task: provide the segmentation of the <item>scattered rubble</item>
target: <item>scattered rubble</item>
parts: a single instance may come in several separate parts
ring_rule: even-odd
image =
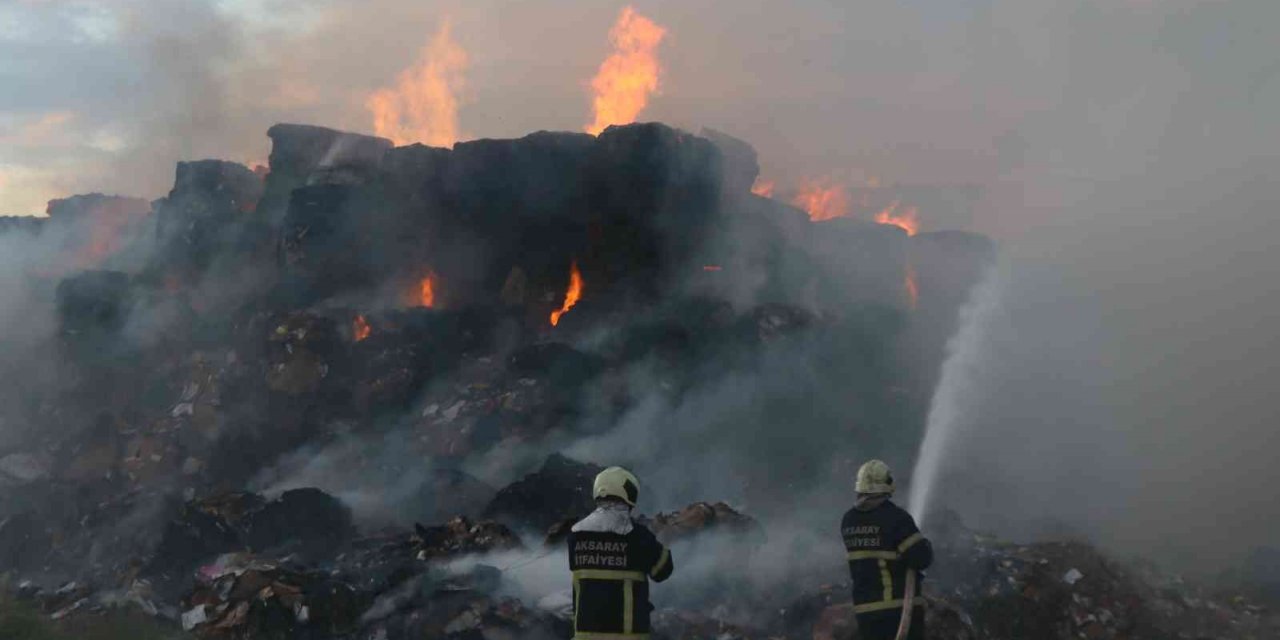
[[[473,523],[465,517],[457,517],[440,526],[426,527],[415,525],[415,530],[420,548],[417,557],[422,560],[459,555],[516,549],[523,546],[520,540],[509,528],[494,522]]]
[[[942,327],[922,349],[940,351],[964,296],[994,252],[985,237],[951,232],[917,234],[850,218],[811,225],[801,211],[749,193],[759,165],[749,145],[717,132],[696,136],[651,123],[609,128],[600,135],[542,132],[514,140],[475,140],[442,150],[303,125],[272,126],[269,172],[217,160],[180,163],[169,195],[154,203],[94,194],[51,203],[48,222],[0,220],[0,232],[34,239],[54,227],[72,231],[68,269],[30,275],[55,310],[57,336],[30,372],[25,361],[0,384],[0,423],[32,436],[0,448],[0,587],[61,622],[126,608],[206,639],[297,638],[344,640],[562,638],[570,636],[563,592],[531,604],[511,597],[513,565],[489,567],[490,554],[525,555],[524,565],[561,551],[552,544],[592,508],[591,482],[602,467],[551,454],[538,470],[498,490],[471,476],[493,451],[552,451],[562,435],[602,434],[641,400],[671,401],[778,361],[765,358],[811,339],[859,370],[823,370],[831,389],[796,389],[850,398],[839,433],[852,443],[915,415],[883,409],[931,384],[900,394],[915,378],[881,369],[903,324],[903,281],[909,262],[919,278],[920,311],[911,322]],[[1277,612],[1249,596],[1208,591],[1118,564],[1079,542],[1012,546],[962,530],[938,540],[939,564],[926,583],[932,638],[1277,638]],[[655,612],[655,638],[844,638],[854,626],[847,585],[778,584],[768,598],[719,574],[705,596]],[[293,489],[273,499],[244,490],[286,455],[359,439],[401,443],[406,463],[353,454],[352,472],[411,478],[406,508],[372,532],[339,498],[316,488]],[[701,502],[648,520],[660,539],[678,546],[729,540],[745,562],[774,552],[758,521],[722,503]],[[817,473],[807,457],[747,480],[751,505],[786,500],[757,500]],[[570,265],[580,266],[584,297],[553,329],[547,317],[563,303]],[[762,403],[759,414],[792,420],[803,407]],[[748,232],[716,236],[733,222]]]
[[[656,515],[651,522],[646,523],[659,540],[667,544],[708,532],[726,533],[732,536],[742,536],[762,543],[764,539],[764,531],[755,520],[734,510],[723,502],[712,504],[701,501],[674,513]]]
[[[500,490],[484,511],[485,517],[497,520],[515,528],[539,532],[545,532],[553,525],[569,519],[582,519],[594,509],[591,487],[595,477],[604,467],[580,463],[558,454],[552,454],[539,470]]]
[[[307,556],[327,556],[352,538],[355,530],[350,509],[334,498],[317,489],[305,488],[285,491],[280,497],[247,514],[244,518],[244,540],[249,548],[256,551],[274,551],[279,553],[282,549]]]
[[[279,499],[271,501],[252,493],[231,493],[193,501],[182,506],[177,517],[168,523],[145,573],[180,585],[188,572],[201,562],[222,554],[238,552],[272,552],[279,555],[294,554],[304,558],[328,557],[350,540],[355,532],[349,509],[333,498],[316,489],[299,489],[285,492]]]
[[[1280,613],[1241,597],[1216,594],[1108,558],[1093,548],[1080,542],[1051,542],[1020,545],[1001,542],[989,536],[963,531],[937,545],[938,559],[925,593],[951,603],[970,620],[981,637],[1002,638],[1191,638],[1262,638],[1280,635]]]
[[[311,637],[335,637],[354,630],[362,606],[355,591],[346,584],[329,578],[326,573],[293,568],[281,563],[263,560],[243,553],[222,555],[215,563],[200,568],[197,588],[183,598],[182,627],[202,638],[301,638],[304,631]]]

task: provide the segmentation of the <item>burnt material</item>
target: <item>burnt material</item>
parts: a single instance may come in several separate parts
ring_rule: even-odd
[[[492,551],[517,549],[522,546],[518,537],[507,526],[491,521],[475,523],[464,517],[456,517],[443,525],[426,527],[415,523],[415,531],[420,549],[419,557],[423,559]]]
[[[253,214],[264,190],[263,178],[241,164],[217,160],[178,163],[173,188],[166,197],[155,203],[157,249],[149,265],[148,275],[158,282],[193,282],[219,258],[255,258],[269,245],[270,233]]]
[[[277,219],[282,214],[293,190],[308,183],[317,170],[344,168],[350,173],[371,174],[392,146],[390,140],[339,131],[323,127],[293,124],[276,124],[266,132],[272,141],[272,150],[269,161],[270,171],[258,210],[270,219]]]
[[[519,350],[509,357],[509,364],[512,371],[518,375],[533,377],[544,377],[556,389],[573,389],[597,375],[603,367],[601,359],[594,357],[561,343],[538,343]]]
[[[580,463],[559,454],[550,455],[540,469],[499,491],[484,511],[484,517],[494,519],[514,527],[543,532],[557,522],[570,518],[582,518],[594,509],[591,487],[595,477],[604,467]]]
[[[249,514],[245,522],[245,541],[250,548],[256,551],[272,550],[284,546],[301,553],[316,555],[328,554],[352,538],[355,531],[350,510],[336,499],[317,489],[305,488],[285,491],[280,498]]]
[[[752,518],[736,511],[723,502],[714,503],[698,502],[674,513],[660,513],[648,524],[660,541],[667,543],[698,536],[705,533],[720,533],[732,536],[741,536],[763,542],[764,532],[760,525]]]
[[[62,330],[69,335],[95,332],[113,332],[120,329],[127,317],[130,305],[130,279],[127,274],[115,271],[90,271],[65,279],[58,285],[56,295],[58,313]]]

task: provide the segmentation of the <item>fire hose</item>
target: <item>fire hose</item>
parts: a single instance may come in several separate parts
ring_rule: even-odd
[[[916,571],[912,569],[908,569],[906,573],[906,579],[904,591],[903,606],[900,624],[896,636],[896,640],[905,640],[909,634],[912,621],[912,617],[917,581],[917,576]]]

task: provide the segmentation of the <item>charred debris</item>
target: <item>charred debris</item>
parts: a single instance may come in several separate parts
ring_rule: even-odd
[[[828,554],[833,574],[785,576],[765,586],[751,576],[755,564],[786,553],[766,534],[799,489],[846,485],[859,449],[908,451],[921,429],[928,391],[960,306],[995,254],[989,239],[958,231],[906,233],[898,227],[847,218],[813,223],[799,210],[749,192],[759,170],[750,145],[713,131],[698,137],[657,123],[612,127],[599,135],[541,132],[514,140],[479,140],[440,150],[306,125],[272,126],[269,168],[212,160],[179,163],[171,193],[154,203],[97,194],[53,202],[43,221],[0,219],[0,237],[43,245],[55,258],[20,275],[29,281],[32,321],[48,323],[48,332],[6,345],[0,408],[0,568],[7,589],[57,619],[133,607],[205,638],[567,638],[563,600],[521,589],[516,574],[540,563],[560,569],[557,545],[571,522],[591,510],[588,486],[598,467],[559,454],[585,441],[652,431],[651,458],[626,461],[657,479],[651,528],[680,552],[711,544],[732,548],[738,561],[683,601],[664,602],[657,615],[659,635],[672,638],[839,638],[852,631],[839,553]],[[931,626],[942,638],[1274,637],[1275,615],[1249,601],[1218,598],[1114,562],[1081,544],[1008,545],[953,525],[943,537]],[[735,488],[726,496],[692,471],[663,490],[662,474],[724,445]],[[751,400],[710,404],[738,385]]]

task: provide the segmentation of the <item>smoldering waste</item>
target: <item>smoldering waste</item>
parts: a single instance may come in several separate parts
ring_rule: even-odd
[[[193,636],[212,638],[568,638],[562,541],[569,524],[590,511],[590,481],[604,464],[626,463],[646,478],[645,521],[677,552],[677,579],[657,590],[656,635],[671,638],[838,638],[854,629],[840,553],[796,538],[796,495],[828,496],[825,508],[837,520],[842,488],[865,451],[909,453],[918,438],[930,387],[960,305],[995,251],[988,239],[957,231],[917,233],[851,218],[812,223],[798,209],[749,193],[759,169],[750,146],[718,133],[696,136],[658,124],[638,124],[590,135],[540,132],[517,140],[480,140],[441,150],[302,125],[273,126],[270,166],[260,171],[216,160],[179,163],[172,192],[154,203],[97,194],[56,202],[44,221],[2,221],[0,239],[43,248],[42,260],[19,267],[27,323],[47,331],[6,332],[0,391],[0,565],[6,590],[57,620],[95,616],[115,608],[137,609]],[[1276,637],[1276,615],[1253,599],[1204,591],[1103,556],[1078,541],[1012,546],[951,523],[936,532],[941,558],[928,583],[930,628],[936,638],[1041,638]],[[813,515],[818,540],[831,525]]]

